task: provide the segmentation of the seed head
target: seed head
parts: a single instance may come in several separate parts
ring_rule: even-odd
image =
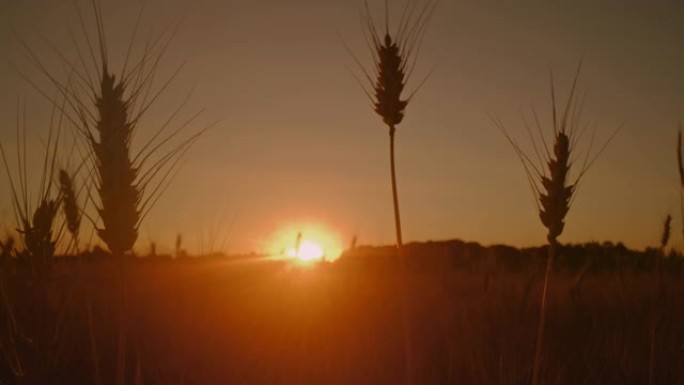
[[[671,215],[667,215],[664,222],[663,227],[663,231],[661,241],[661,248],[664,249],[667,245],[669,241],[671,229],[671,222],[672,218]]]
[[[62,200],[62,209],[66,218],[67,228],[72,235],[72,236],[77,237],[80,226],[80,221],[79,208],[77,202],[72,179],[65,170],[59,170],[59,178]]]
[[[548,233],[547,237],[550,242],[555,242],[556,238],[563,232],[564,226],[564,220],[569,210],[571,198],[574,191],[574,184],[567,185],[567,178],[570,167],[570,142],[567,134],[563,131],[559,131],[555,137],[554,149],[553,154],[548,161],[549,176],[542,176],[541,182],[543,189],[540,193],[540,218],[544,226],[548,229]]]
[[[395,29],[390,27],[390,14],[388,1],[385,5],[385,24],[382,31],[375,21],[367,1],[363,2],[365,6],[361,13],[361,21],[364,26],[366,40],[372,56],[374,66],[371,71],[364,66],[349,48],[347,49],[354,59],[362,72],[366,81],[361,81],[359,77],[355,76],[357,80],[371,101],[374,110],[393,133],[397,125],[401,123],[404,117],[407,104],[420,87],[422,83],[408,95],[403,95],[406,85],[412,76],[428,23],[436,7],[438,0],[407,0],[400,20]]]
[[[101,202],[99,213],[104,226],[98,230],[98,234],[113,253],[118,254],[126,252],[132,248],[138,236],[138,224],[140,215],[139,206],[141,194],[136,183],[138,169],[133,166],[130,155],[130,144],[134,125],[129,121],[128,104],[124,98],[124,87],[121,81],[117,83],[114,76],[109,74],[105,65],[103,69],[100,94],[96,96],[96,104],[98,115],[97,128],[100,140],[91,139],[96,161],[96,169],[99,180],[98,189]]]
[[[386,33],[383,45],[376,45],[377,63],[377,78],[374,88],[375,100],[375,112],[383,118],[384,123],[391,127],[398,125],[403,120],[404,114],[408,101],[402,98],[402,93],[405,86],[405,59],[400,53],[400,49],[396,43],[392,39],[390,35]]]
[[[31,258],[37,261],[48,262],[54,255],[56,242],[52,237],[52,228],[57,212],[59,205],[56,200],[44,199],[36,209],[30,222],[24,219],[23,228],[18,231],[23,235],[26,250]]]

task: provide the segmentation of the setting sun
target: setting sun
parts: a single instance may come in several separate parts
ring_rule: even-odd
[[[337,259],[340,255],[342,251],[341,243],[336,234],[318,224],[306,224],[304,225],[290,225],[277,232],[268,243],[268,252],[272,255],[279,255],[286,258],[295,259],[301,262],[311,262],[323,260],[331,261]]]
[[[296,258],[303,262],[307,262],[319,260],[323,259],[325,255],[323,248],[319,245],[311,241],[305,240],[299,246],[299,248],[292,247],[287,250],[286,255],[289,257]]]

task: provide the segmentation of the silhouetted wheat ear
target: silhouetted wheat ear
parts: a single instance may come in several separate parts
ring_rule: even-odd
[[[392,131],[403,119],[408,100],[403,100],[402,95],[405,85],[405,61],[400,52],[400,49],[396,42],[392,42],[392,37],[388,34],[386,34],[382,45],[376,43],[377,67],[377,79],[374,88],[374,92],[376,100],[374,104],[374,111],[383,118],[384,123],[388,125]]]
[[[96,98],[96,105],[98,116],[96,126],[100,141],[91,138],[95,158],[97,175],[99,179],[98,190],[101,202],[99,212],[103,227],[98,230],[98,234],[112,252],[116,254],[124,253],[132,248],[138,237],[138,225],[140,217],[139,205],[142,196],[136,181],[138,170],[134,167],[130,157],[130,146],[134,125],[129,121],[128,105],[124,98],[124,85],[116,81],[115,76],[110,74],[105,64],[102,70],[100,93]]]
[[[660,245],[662,250],[664,250],[667,246],[670,238],[671,228],[671,222],[672,218],[671,215],[667,215],[665,219],[663,224],[663,228],[661,240],[661,244]]]
[[[579,63],[565,107],[560,115],[557,107],[553,75],[551,79],[552,135],[552,148],[548,147],[541,123],[535,110],[532,110],[536,129],[536,135],[525,118],[525,127],[533,149],[531,154],[526,153],[508,132],[499,119],[493,119],[498,128],[512,146],[523,166],[537,206],[540,219],[547,230],[547,238],[549,245],[541,297],[540,313],[532,372],[532,385],[537,385],[542,382],[541,375],[542,350],[544,341],[547,295],[551,273],[558,246],[558,238],[563,232],[566,218],[576,193],[577,186],[598,157],[621,129],[616,129],[599,150],[592,154],[593,144],[593,133],[574,177],[570,180],[569,174],[572,165],[577,163],[578,159],[577,149],[582,147],[580,142],[589,124],[580,123],[582,112],[582,98],[578,98],[576,91],[582,62]]]
[[[682,159],[682,139],[681,124],[678,132],[677,151],[678,168],[680,180],[681,188],[684,188],[684,165]]]
[[[380,34],[366,0],[361,16],[366,41],[371,52],[374,66],[372,70],[367,70],[349,48],[347,48],[361,70],[366,81],[361,81],[359,77],[355,77],[372,103],[374,110],[388,127],[390,139],[390,160],[392,193],[397,243],[400,253],[403,245],[396,176],[394,139],[397,125],[402,122],[407,105],[422,83],[407,96],[403,96],[406,84],[413,72],[416,62],[416,58],[421,46],[428,22],[437,4],[437,0],[407,0],[396,30],[390,28],[389,0],[385,2],[385,17],[384,34]]]
[[[62,205],[62,210],[66,219],[66,225],[68,230],[74,238],[77,238],[79,232],[81,219],[79,213],[79,207],[77,201],[72,179],[65,170],[59,170],[59,177]]]
[[[428,23],[437,5],[438,0],[410,0],[406,2],[396,29],[390,29],[389,1],[385,1],[385,18],[384,33],[379,33],[379,29],[372,15],[368,2],[364,2],[364,7],[361,13],[361,19],[367,44],[372,56],[373,65],[372,70],[363,65],[356,55],[345,44],[345,47],[360,69],[362,76],[354,76],[372,103],[374,110],[393,133],[397,125],[401,123],[404,117],[406,107],[414,94],[418,91],[427,78],[427,76],[409,95],[403,96],[406,84],[412,76]]]
[[[11,255],[14,250],[14,238],[10,236],[4,241],[4,242],[0,241],[0,263],[7,260],[11,257]]]
[[[50,199],[43,199],[34,212],[31,221],[25,220],[22,227],[19,231],[23,236],[26,250],[32,257],[41,260],[41,262],[48,262],[54,255],[56,242],[53,238],[52,229],[53,225],[59,206],[59,201]]]
[[[570,207],[570,204],[574,190],[574,185],[568,185],[568,173],[570,169],[570,139],[564,131],[559,131],[555,136],[554,151],[548,162],[549,176],[542,176],[541,183],[545,191],[540,193],[539,200],[541,204],[540,213],[540,218],[543,224],[548,230],[547,238],[549,242],[556,242],[556,239],[562,234],[564,227],[564,221]]]

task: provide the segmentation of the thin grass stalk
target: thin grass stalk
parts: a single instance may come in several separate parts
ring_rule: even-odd
[[[546,323],[547,301],[550,279],[556,254],[557,242],[554,241],[549,243],[544,277],[541,296],[539,320],[535,345],[535,349],[533,365],[533,372],[532,383],[536,385],[540,383],[542,356],[544,338]]]
[[[88,332],[91,350],[91,355],[93,363],[93,377],[94,375],[93,381],[95,385],[102,385],[102,377],[99,357],[99,353],[95,336],[93,315],[92,312],[92,306],[90,300],[86,298],[86,307],[88,319]]]
[[[682,159],[682,126],[680,122],[679,127],[677,145],[677,161],[679,176],[679,180],[680,206],[680,210],[682,225],[682,238],[684,241],[684,163]]]
[[[400,253],[403,253],[403,244],[400,212],[399,205],[397,183],[396,179],[395,158],[395,131],[393,125],[390,129],[390,158],[391,178],[391,182],[393,202],[393,206],[395,221],[395,229],[397,244]]]
[[[657,357],[656,355],[657,343],[656,338],[662,310],[662,303],[664,291],[663,272],[662,264],[665,254],[665,250],[669,242],[671,230],[671,215],[667,215],[663,223],[662,233],[660,245],[656,257],[656,264],[654,274],[655,281],[654,288],[654,301],[652,302],[651,323],[649,333],[650,340],[649,349],[649,385],[655,384],[655,370]]]
[[[126,259],[123,255],[118,256],[119,264],[119,276],[120,280],[119,285],[120,292],[119,311],[119,328],[117,344],[117,355],[115,379],[117,385],[126,385],[126,357],[127,349],[128,327],[127,296],[127,288]]]
[[[4,308],[5,326],[9,342],[9,346],[4,346],[2,340],[0,340],[0,349],[2,352],[6,362],[15,377],[20,378],[26,375],[22,360],[18,351],[17,344],[14,337],[18,335],[17,326],[17,322],[13,306],[8,296],[5,277],[1,277],[4,278],[0,282],[0,295],[2,298],[2,304]]]
[[[405,383],[408,385],[413,384],[415,380],[415,356],[413,350],[412,335],[412,326],[410,310],[410,299],[412,295],[409,283],[410,278],[408,262],[404,254],[398,198],[394,157],[394,137],[395,131],[393,125],[390,129],[390,153],[391,179],[395,225],[398,252],[403,268],[402,291],[401,295],[402,299],[402,327],[404,347]]]

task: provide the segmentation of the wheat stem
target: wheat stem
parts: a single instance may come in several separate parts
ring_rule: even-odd
[[[539,384],[541,373],[542,353],[546,322],[546,314],[549,283],[557,247],[557,242],[554,240],[549,242],[544,279],[543,283],[541,301],[540,305],[541,309],[539,317],[539,321],[535,346],[535,354],[533,364],[533,384]]]
[[[390,156],[391,176],[391,180],[393,203],[394,214],[395,220],[395,225],[396,239],[397,245],[400,250],[403,248],[403,244],[401,222],[400,212],[398,198],[397,184],[396,179],[395,156],[395,130],[393,125],[390,129]]]

